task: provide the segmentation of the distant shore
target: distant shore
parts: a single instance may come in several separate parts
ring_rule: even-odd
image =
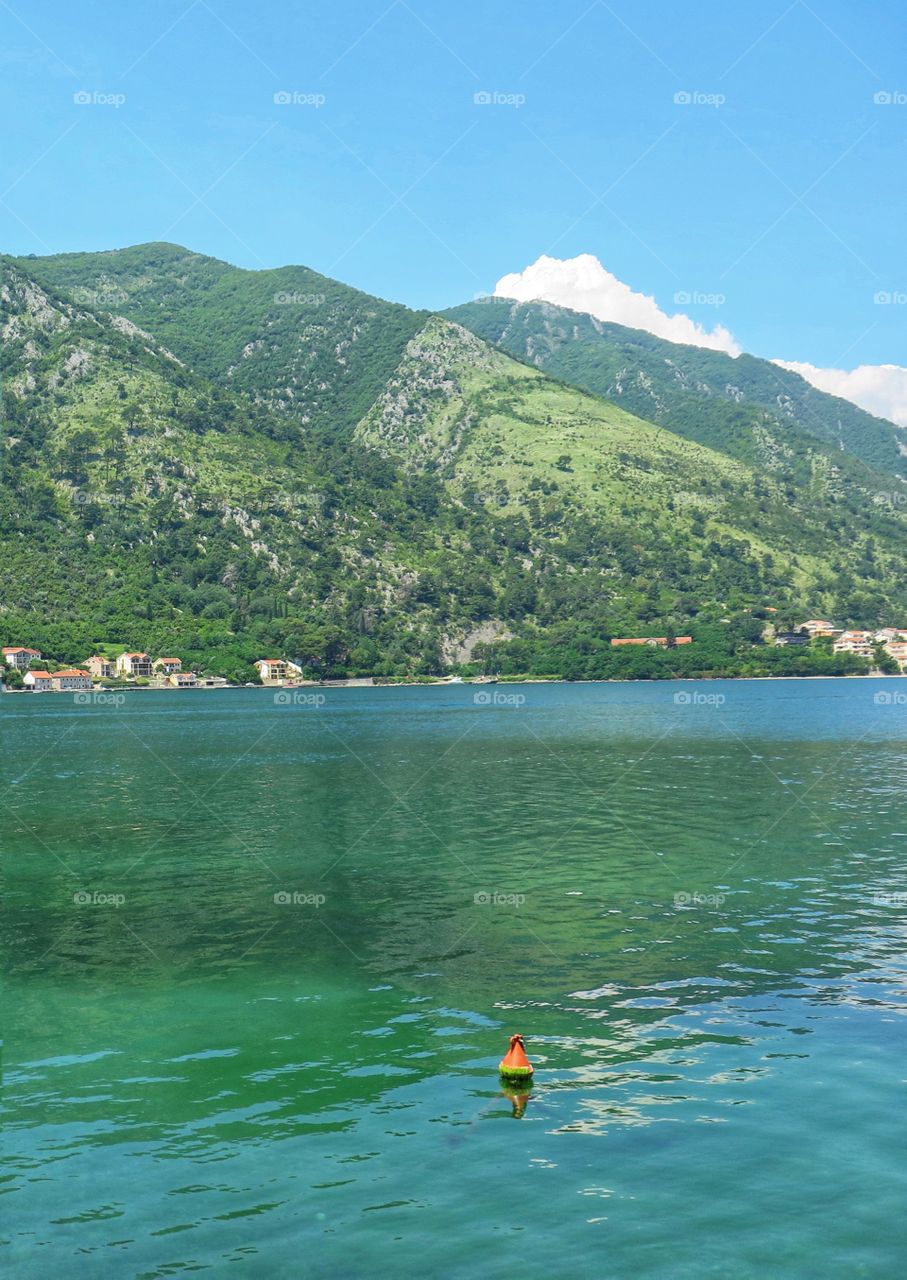
[[[464,676],[457,681],[442,677],[431,680],[372,680],[354,676],[347,680],[309,681],[294,685],[199,685],[191,689],[178,689],[164,685],[118,685],[80,691],[47,689],[37,692],[27,689],[3,689],[4,694],[25,694],[29,700],[47,695],[73,699],[89,704],[95,699],[118,698],[124,694],[216,694],[222,692],[257,691],[291,695],[297,692],[342,689],[492,689],[514,685],[712,685],[721,681],[762,682],[769,684],[792,680],[810,682],[822,680],[896,680],[907,675],[907,671],[897,672],[870,671],[866,672],[849,672],[845,675],[785,676],[667,676],[663,678],[647,676],[617,676],[589,677],[584,680],[569,680],[562,676],[509,676],[493,678]]]
[[[4,694],[24,694],[30,698],[52,695],[88,700],[100,695],[115,697],[128,693],[213,693],[229,691],[253,690],[275,694],[332,689],[457,688],[489,688],[531,684],[550,685],[621,684],[665,685],[669,684],[714,683],[724,681],[751,682],[869,680],[897,679],[907,675],[906,671],[895,673],[872,672],[868,673],[780,675],[774,676],[743,676],[739,675],[650,677],[611,677],[570,680],[563,677],[518,676],[492,679],[463,677],[459,682],[448,678],[392,680],[354,678],[333,680],[324,682],[313,681],[290,686],[278,685],[229,684],[181,689],[163,685],[151,686],[128,685],[96,688],[89,691],[44,690],[37,693],[27,689],[3,687]]]

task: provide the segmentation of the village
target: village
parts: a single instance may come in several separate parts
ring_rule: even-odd
[[[80,665],[61,667],[46,661],[39,649],[15,645],[2,647],[2,669],[0,677],[5,692],[58,693],[88,692],[121,684],[150,689],[212,689],[229,687],[229,682],[223,677],[201,675],[193,671],[184,671],[181,658],[171,656],[154,657],[142,651],[124,651],[115,657],[96,654],[84,659]],[[302,677],[302,668],[284,659],[261,659],[254,663],[262,685],[282,685]]]
[[[204,675],[183,668],[182,659],[172,656],[153,657],[147,652],[125,650],[115,657],[96,653],[74,666],[61,666],[46,660],[39,649],[17,645],[3,647],[0,680],[4,692],[59,693],[84,693],[121,686],[162,690],[216,689],[232,687],[225,677]],[[775,646],[805,647],[817,643],[827,643],[834,654],[848,654],[873,662],[883,653],[895,661],[901,673],[907,671],[907,628],[889,627],[872,630],[842,628],[824,619],[810,619],[787,631],[768,628],[763,639]],[[260,686],[279,687],[319,683],[304,679],[302,667],[286,658],[261,658],[254,662]],[[691,636],[612,637],[611,647],[638,646],[669,648],[693,644]],[[328,684],[373,684],[372,678],[327,680]],[[437,677],[443,684],[459,677]],[[479,683],[489,679],[478,676]]]
[[[820,619],[810,619],[796,626],[793,631],[776,633],[773,641],[777,646],[794,645],[806,645],[819,640],[831,641],[832,651],[837,654],[849,654],[870,660],[876,657],[878,647],[898,664],[902,672],[907,666],[907,628],[887,627],[875,630],[846,629],[837,627],[829,621]]]

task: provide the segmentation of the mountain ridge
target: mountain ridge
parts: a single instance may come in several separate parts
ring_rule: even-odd
[[[713,349],[678,343],[547,302],[525,303],[510,299],[491,297],[445,310],[445,314],[511,354],[592,393],[626,403],[633,412],[703,442],[731,444],[740,428],[738,406],[759,407],[771,416],[764,423],[776,427],[792,424],[821,443],[846,451],[871,466],[907,479],[907,430],[815,388],[798,374],[745,352],[735,357]]]
[[[814,441],[767,467],[655,424],[509,355],[445,316],[412,312],[337,284],[315,300],[274,301],[275,281],[300,285],[314,275],[242,272],[176,247],[153,245],[146,256],[134,249],[67,259],[50,270],[43,259],[0,259],[0,367],[4,382],[4,438],[0,490],[0,614],[10,638],[71,659],[103,642],[167,648],[224,674],[247,679],[260,652],[285,652],[312,674],[404,675],[438,669],[466,635],[511,635],[494,646],[499,669],[561,674],[714,674],[756,661],[770,671],[795,658],[757,644],[770,607],[789,619],[801,608],[857,620],[886,619],[907,605],[902,514],[874,504],[891,479]],[[690,652],[617,654],[608,637],[652,632],[695,634]],[[259,341],[269,359],[246,359],[243,380],[228,376],[239,343]],[[191,354],[210,335],[211,343],[199,368]],[[99,259],[119,267],[98,275]]]

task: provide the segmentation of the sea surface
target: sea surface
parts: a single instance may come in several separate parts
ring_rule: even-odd
[[[0,699],[4,1100],[0,1267],[8,1277],[344,1277],[677,1278],[855,1280],[907,1276],[907,680],[842,680],[616,684],[148,693],[80,706],[63,694]],[[537,1075],[528,1097],[501,1090],[496,1069],[512,1032],[523,1032]]]

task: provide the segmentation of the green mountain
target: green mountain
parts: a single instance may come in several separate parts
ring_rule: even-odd
[[[275,276],[303,285],[305,269],[246,273],[165,245],[110,254],[0,261],[0,370],[4,389],[0,469],[0,614],[5,643],[32,643],[52,659],[72,661],[103,645],[175,651],[194,665],[246,679],[255,657],[283,652],[315,674],[408,675],[474,659],[500,669],[576,676],[832,669],[832,661],[756,645],[771,607],[782,620],[802,610],[866,622],[907,615],[905,523],[897,507],[879,505],[892,479],[813,440],[808,451],[782,450],[772,466],[700,443],[550,377],[442,317],[425,317],[326,281],[318,288],[335,302],[268,303]],[[684,650],[615,652],[610,636],[674,632],[696,637]]]
[[[818,441],[836,451],[847,453],[876,469],[907,479],[907,430],[865,412],[849,402],[817,390],[798,374],[747,354],[735,358],[718,351],[672,343],[645,332],[610,323],[544,302],[521,303],[499,298],[486,298],[451,309],[444,314],[505,351],[567,382],[621,404],[633,412],[676,432],[761,466],[788,448],[803,454]]]
[[[107,252],[67,254],[19,261],[19,266],[52,289],[65,291],[78,305],[125,316],[149,331],[197,372],[218,383],[292,417],[295,422],[309,429],[335,432],[353,428],[374,401],[399,360],[407,342],[425,321],[426,315],[380,300],[301,266],[251,272],[171,244],[156,243]]]

